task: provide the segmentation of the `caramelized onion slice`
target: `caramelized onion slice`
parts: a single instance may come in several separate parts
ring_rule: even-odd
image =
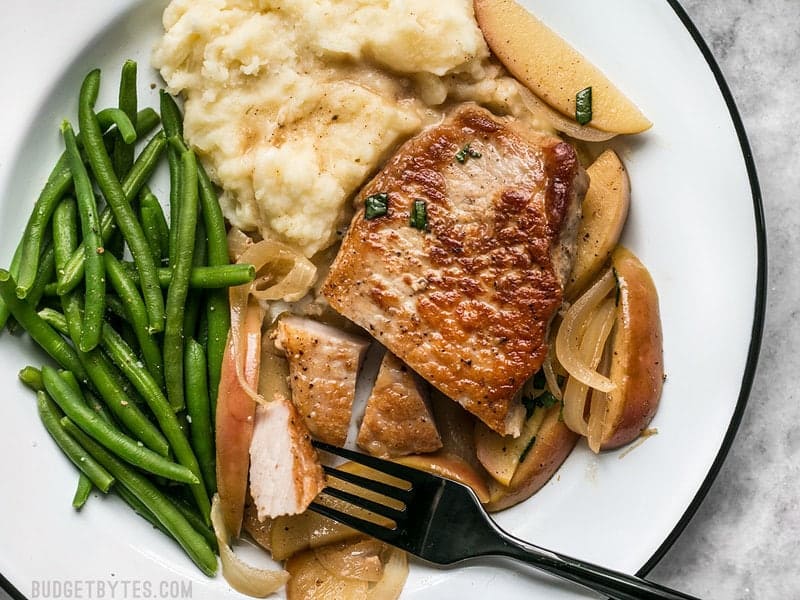
[[[262,598],[274,593],[283,587],[289,581],[289,573],[282,570],[272,570],[258,569],[248,565],[238,558],[229,546],[230,536],[229,532],[225,526],[220,505],[219,495],[215,495],[212,502],[211,517],[213,527],[218,541],[223,575],[226,580],[234,589],[243,594],[253,597]]]
[[[276,240],[266,239],[248,246],[239,257],[236,263],[253,264],[256,269],[256,278],[249,285],[249,294],[260,300],[281,300],[292,302],[299,300],[309,292],[315,283],[317,269],[313,263],[291,247]]]
[[[389,548],[389,554],[385,561],[384,574],[380,581],[368,591],[367,600],[396,600],[400,595],[405,584],[408,574],[408,563],[406,553],[401,550],[394,548]]]
[[[596,370],[604,351],[608,337],[612,329],[616,315],[614,299],[606,299],[590,317],[585,329],[579,352],[581,361],[591,370]],[[587,385],[570,376],[565,387],[563,416],[565,424],[573,431],[584,436],[588,435],[588,427],[585,417],[587,397],[589,389]]]
[[[333,575],[340,578],[371,582],[378,582],[383,576],[384,569],[380,554],[386,549],[384,544],[372,538],[364,539],[323,546],[314,550],[316,558],[323,567]]]
[[[589,322],[590,317],[596,308],[615,286],[614,272],[610,269],[570,307],[564,316],[556,338],[556,354],[560,364],[572,378],[588,386],[604,392],[609,392],[615,388],[615,384],[607,377],[600,374],[581,357],[580,348],[584,329]]]

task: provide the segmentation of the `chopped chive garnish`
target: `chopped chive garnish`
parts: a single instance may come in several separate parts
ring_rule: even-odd
[[[587,87],[576,94],[576,113],[575,111],[576,121],[581,125],[586,125],[593,119],[592,102],[592,87]]]
[[[526,409],[526,419],[529,419],[537,408],[541,408],[548,409],[560,401],[549,391],[545,391],[537,396],[526,396],[522,398],[522,402]]]
[[[388,211],[388,207],[389,197],[387,193],[377,193],[367,197],[365,201],[365,219],[370,220],[386,215]]]
[[[520,455],[519,462],[521,463],[523,462],[534,445],[536,441],[536,436],[534,436],[526,446]]]
[[[467,143],[463,148],[456,153],[455,157],[458,162],[462,164],[466,163],[468,158],[472,158],[476,159],[482,157],[482,154],[476,150],[472,149],[470,143]]]
[[[410,216],[410,226],[422,231],[427,230],[427,211],[426,202],[420,199],[414,200],[414,201]]]

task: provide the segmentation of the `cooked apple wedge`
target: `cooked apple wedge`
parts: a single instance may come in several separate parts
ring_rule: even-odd
[[[490,499],[486,481],[478,471],[465,460],[458,456],[440,451],[432,454],[406,456],[394,459],[395,462],[440,476],[469,486],[483,503]]]
[[[636,439],[648,425],[656,411],[660,399],[664,378],[662,336],[657,290],[649,273],[642,263],[626,248],[619,246],[612,254],[611,261],[619,286],[616,323],[611,339],[609,376],[615,387],[606,394],[593,394],[589,420],[589,445],[595,452],[619,447]]]
[[[491,50],[511,73],[545,102],[563,114],[572,118],[576,117],[576,96],[587,88],[591,88],[591,127],[602,131],[620,134],[634,134],[647,130],[652,124],[632,102],[596,67],[558,35],[514,0],[474,0],[476,19]]]
[[[590,177],[590,184],[582,205],[582,219],[577,238],[576,253],[572,271],[565,290],[565,297],[573,301],[597,275],[606,263],[618,242],[627,218],[630,202],[630,185],[628,176],[624,166],[615,152],[609,148],[599,156],[587,169],[587,173]]]
[[[503,436],[493,431],[481,422],[476,423],[475,430],[475,440],[476,452],[478,459],[486,470],[496,481],[505,486],[509,485],[516,471],[521,459],[525,456],[534,442],[547,412],[544,407],[537,407],[524,423],[520,436],[514,438],[510,436]]]
[[[527,499],[542,487],[553,475],[570,454],[579,436],[566,427],[560,417],[561,405],[557,404],[546,410],[546,413],[533,443],[524,457],[520,462],[508,486],[504,486],[496,482],[490,482],[490,500],[484,505],[488,511],[498,511],[514,505]]]

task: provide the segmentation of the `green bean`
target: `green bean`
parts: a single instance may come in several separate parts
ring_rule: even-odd
[[[182,499],[166,494],[168,499],[171,500],[174,505],[189,522],[195,530],[199,532],[205,539],[214,552],[218,552],[218,543],[214,532],[197,512],[188,504]]]
[[[194,337],[196,336],[200,310],[202,305],[204,305],[204,298],[201,291],[196,290],[192,293],[187,293],[187,297],[184,312],[184,321],[183,328],[185,337]],[[207,259],[207,247],[204,222],[200,221],[197,225],[192,260],[193,268],[204,265]]]
[[[189,287],[195,289],[219,289],[227,295],[227,288],[252,282],[256,273],[254,265],[248,264],[233,264],[220,266],[196,266],[191,269],[189,277]],[[159,283],[162,288],[168,288],[172,279],[172,269],[168,267],[163,267],[158,270]],[[138,284],[138,277],[134,266],[128,262],[121,262],[123,267],[134,282]]]
[[[19,298],[25,298],[34,282],[39,269],[39,261],[44,232],[48,225],[57,204],[63,195],[69,188],[72,182],[72,178],[68,168],[66,158],[62,156],[48,178],[46,183],[35,204],[23,235],[23,246],[18,277],[16,293]]]
[[[160,122],[160,117],[157,111],[149,107],[146,107],[137,113],[135,126],[137,137],[137,139],[142,139],[152,131]],[[100,113],[98,113],[98,118],[99,120]]]
[[[148,371],[138,366],[136,356],[109,324],[104,324],[102,343],[111,357],[142,396],[154,415],[161,429],[169,442],[177,460],[197,476],[199,483],[191,486],[191,491],[200,510],[207,520],[210,512],[209,496],[203,483],[202,471],[186,435],[182,431],[176,416],[158,384]]]
[[[160,204],[155,195],[145,186],[140,195],[140,218],[144,227],[144,231],[149,243],[158,267],[169,257],[169,229]]]
[[[117,479],[120,485],[128,489],[172,535],[201,570],[209,576],[215,575],[217,568],[217,557],[201,534],[195,530],[183,515],[165,495],[146,478],[128,467],[83,433],[76,424],[66,418],[61,421],[65,429],[86,447],[87,451]]]
[[[206,299],[207,329],[207,347],[208,375],[212,418],[215,418],[217,397],[221,376],[222,361],[226,346],[228,334],[230,329],[230,310],[227,290],[217,289],[209,292]]]
[[[67,151],[67,156],[75,187],[84,246],[85,264],[85,305],[80,337],[74,340],[82,352],[89,352],[99,344],[101,326],[105,311],[105,265],[102,255],[104,251],[97,210],[92,183],[80,155],[71,125],[66,120],[61,127]]]
[[[130,323],[130,316],[126,307],[118,296],[110,295],[105,299],[110,313],[124,321]]]
[[[170,532],[166,529],[150,511],[129,489],[122,485],[118,485],[113,487],[113,491],[139,515],[160,531],[172,539],[174,539]]]
[[[46,429],[56,443],[81,472],[85,474],[101,492],[107,493],[114,481],[114,477],[102,466],[89,455],[83,447],[65,432],[59,421],[60,417],[58,409],[46,392],[40,390],[37,394],[37,406],[40,417]]]
[[[163,435],[141,411],[137,399],[126,390],[127,382],[98,348],[88,353],[77,350],[80,363],[88,374],[87,380],[98,392],[114,416],[139,440],[152,451],[162,456],[168,456],[169,446]],[[69,331],[72,326],[68,323],[76,318],[76,314],[65,315],[46,308],[39,313],[47,322],[63,332]],[[80,313],[80,307],[71,306],[75,313]]]
[[[84,145],[88,159],[96,180],[106,200],[110,206],[117,224],[125,239],[139,271],[146,308],[147,307],[151,330],[157,332],[164,329],[164,301],[158,283],[156,269],[147,242],[121,185],[114,173],[110,158],[102,142],[102,137],[94,110],[94,105],[99,91],[100,70],[93,70],[85,79],[81,87],[79,102],[79,120],[84,137]]]
[[[187,413],[189,417],[192,446],[200,464],[203,477],[211,494],[216,491],[215,452],[214,447],[214,435],[211,418],[206,369],[207,365],[205,353],[201,345],[193,339],[187,339],[185,358],[186,390]]]
[[[227,290],[216,290],[208,294],[206,301],[206,316],[208,323],[208,332],[207,351],[209,388],[211,401],[212,417],[215,415],[217,394],[219,385],[223,357],[230,325],[229,303]],[[214,266],[228,265],[229,260],[226,229],[224,219],[215,188],[202,165],[199,170],[200,199],[208,240],[209,265]]]
[[[19,271],[21,258],[23,250],[24,237],[19,243],[15,251],[8,269],[12,277],[17,278]],[[10,315],[10,311],[7,306],[4,300],[0,296],[0,333],[4,329]]]
[[[75,350],[49,325],[38,315],[34,307],[16,297],[14,280],[7,271],[0,269],[0,294],[6,303],[12,315],[38,345],[63,367],[74,372],[80,379],[86,379],[87,375]]]
[[[122,188],[128,203],[132,202],[141,188],[151,176],[166,145],[166,139],[162,132],[158,132],[148,143],[142,151],[122,184]],[[64,270],[63,278],[59,279],[58,291],[59,295],[63,295],[76,287],[84,276],[85,260],[83,245],[81,245],[73,255]],[[100,232],[104,242],[108,241],[117,229],[112,210],[107,206],[100,215]]]
[[[137,62],[128,59],[123,65],[121,72],[118,103],[119,109],[131,119],[136,118],[138,104],[137,91]],[[117,135],[114,141],[113,155],[115,172],[119,179],[123,179],[132,166],[134,157],[134,140],[125,139],[123,135]],[[119,133],[123,133],[120,128]]]
[[[28,387],[35,391],[41,391],[44,389],[40,370],[31,366],[27,366],[20,370],[18,375],[20,380]]]
[[[167,150],[170,179],[170,199],[169,206],[170,210],[169,223],[169,264],[173,265],[176,259],[179,212],[179,208],[182,195],[181,184],[181,165],[180,156],[183,149],[178,149],[172,144]],[[181,140],[183,133],[182,116],[174,98],[162,89],[160,95],[160,105],[163,126],[168,139]]]
[[[19,272],[14,275],[18,283],[16,293],[21,299],[26,297],[39,269],[39,259],[43,233],[60,199],[72,185],[72,177],[67,161],[66,152],[62,154],[50,174],[36,202],[24,232]],[[143,136],[158,124],[158,115],[151,109],[146,109],[137,115],[136,133]],[[108,112],[103,116],[103,123],[97,125],[105,129],[113,123]],[[78,144],[82,145],[82,135],[78,134]],[[113,135],[112,131],[104,135]]]
[[[80,473],[78,481],[78,484],[73,498],[72,505],[76,510],[80,510],[86,503],[93,489],[93,485],[90,479],[84,473]]]
[[[54,249],[52,243],[48,242],[45,247],[40,258],[39,269],[32,285],[25,300],[32,306],[37,306],[44,294],[45,288],[48,282],[53,281],[55,277],[55,266]]]
[[[53,237],[56,269],[57,276],[62,273],[64,267],[74,251],[78,244],[77,206],[76,201],[72,198],[67,197],[59,203],[54,213],[52,220]]]
[[[84,399],[72,389],[69,383],[60,377],[56,370],[46,365],[42,369],[42,378],[47,391],[66,414],[84,431],[102,445],[130,464],[149,472],[170,479],[186,483],[197,483],[197,478],[188,469],[170,461],[127,436],[109,424],[86,406]]]
[[[62,274],[66,264],[78,244],[77,207],[75,200],[65,199],[58,206],[53,216],[53,231],[57,273]],[[60,297],[62,310],[66,316],[72,314],[76,317],[67,321],[68,329],[67,333],[72,340],[79,340],[82,335],[82,319],[80,315],[80,298],[76,289]]]
[[[200,204],[208,238],[209,265],[214,266],[230,264],[227,240],[227,232],[223,215],[215,188],[204,168],[199,164],[198,171],[198,176],[200,188]]]
[[[128,144],[133,144],[137,139],[137,135],[136,128],[134,124],[137,117],[136,114],[130,115],[123,110],[119,108],[110,107],[102,110],[97,114],[98,122],[102,130],[104,121],[113,123],[118,127],[113,139],[121,139]]]
[[[162,389],[165,384],[163,359],[161,349],[156,339],[149,330],[146,308],[137,288],[120,264],[112,255],[105,256],[106,264],[106,269],[112,286],[118,294],[129,317],[129,321],[133,329],[142,352],[142,357],[147,368],[153,376],[158,386]]]
[[[170,404],[176,412],[184,407],[183,370],[184,339],[183,326],[183,310],[187,296],[198,213],[198,190],[196,157],[192,151],[186,151],[181,156],[182,189],[183,193],[181,200],[175,262],[170,265],[173,270],[172,278],[167,292],[166,317],[164,340],[165,375],[167,394]]]

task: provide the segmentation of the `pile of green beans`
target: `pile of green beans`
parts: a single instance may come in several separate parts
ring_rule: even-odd
[[[114,493],[150,523],[175,540],[203,572],[212,576],[217,570],[216,540],[210,528],[210,498],[216,491],[214,432],[215,403],[223,354],[230,325],[227,287],[249,283],[256,277],[253,265],[229,265],[225,223],[214,187],[193,150],[184,142],[181,111],[173,98],[163,91],[160,96],[160,116],[153,108],[138,109],[136,63],[128,60],[122,68],[117,106],[95,110],[102,77],[97,69],[86,75],[78,96],[78,133],[67,120],[60,126],[65,148],[37,200],[9,268],[0,270],[0,331],[13,324],[24,330],[56,363],[22,368],[19,379],[36,393],[36,407],[46,430],[79,471],[72,506],[81,510],[95,490]],[[169,162],[169,214],[165,215],[150,177],[163,159]]]

